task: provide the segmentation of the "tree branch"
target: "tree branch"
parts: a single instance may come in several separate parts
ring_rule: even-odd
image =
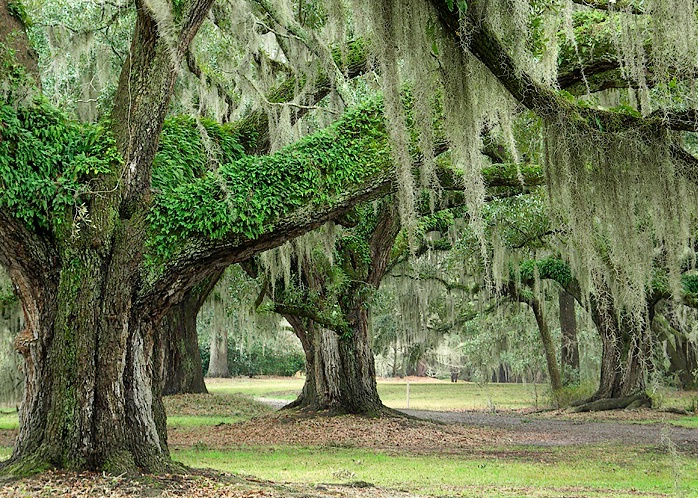
[[[437,12],[442,25],[457,45],[465,47],[487,67],[517,101],[549,122],[566,122],[580,131],[588,130],[589,133],[611,133],[624,132],[629,129],[652,130],[667,128],[671,129],[672,122],[666,123],[660,118],[642,118],[603,110],[579,107],[565,100],[553,91],[536,82],[531,75],[518,66],[495,34],[489,27],[484,19],[478,17],[479,8],[476,0],[470,0],[467,14],[468,28],[462,29],[458,13],[452,12],[444,0],[429,0]],[[698,170],[698,160],[689,154],[679,154],[679,158],[685,165]],[[698,122],[692,129],[698,132]],[[684,122],[677,129],[684,130]],[[677,153],[676,148],[672,148],[672,153]]]

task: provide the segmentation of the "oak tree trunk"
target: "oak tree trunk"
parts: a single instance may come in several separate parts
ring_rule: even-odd
[[[178,63],[211,6],[211,0],[186,0],[179,5],[183,14],[166,36],[175,39],[175,46],[165,39],[151,9],[136,0],[137,19],[131,45],[116,91],[112,116],[114,138],[124,163],[115,164],[113,173],[91,177],[91,190],[101,194],[86,196],[87,222],[71,233],[71,227],[81,222],[68,213],[49,230],[33,230],[4,210],[0,210],[0,264],[7,268],[22,300],[26,328],[17,336],[16,347],[24,357],[25,391],[19,415],[20,427],[12,457],[4,464],[6,473],[30,472],[48,466],[77,470],[90,469],[119,473],[139,471],[160,472],[174,469],[167,444],[165,411],[161,399],[162,387],[163,339],[157,326],[162,313],[141,300],[139,293],[143,287],[143,250],[147,241],[145,216],[149,203],[152,164],[174,86]],[[6,31],[3,0],[0,30]]]
[[[399,229],[399,217],[394,204],[387,200],[379,209],[376,221],[368,238],[370,264],[366,265],[366,258],[354,254],[351,248],[344,248],[343,261],[354,276],[363,275],[363,281],[357,281],[347,290],[340,306],[348,327],[340,331],[329,330],[306,317],[285,315],[301,342],[306,356],[306,381],[300,396],[289,407],[313,410],[328,410],[333,413],[350,413],[368,415],[376,415],[386,410],[377,392],[374,361],[368,323],[367,299],[369,289],[377,289],[387,270],[391,250]],[[310,286],[322,294],[322,279],[307,278]]]
[[[313,411],[321,411],[326,410],[333,414],[348,413],[366,415],[377,415],[385,409],[378,395],[375,377],[375,369],[368,331],[366,311],[362,309],[363,316],[359,316],[357,326],[350,337],[343,337],[308,320],[305,325],[303,320],[292,316],[286,316],[299,338],[303,337],[302,341],[306,355],[306,380],[300,395],[289,407]]]
[[[554,342],[552,338],[546,318],[545,318],[540,300],[534,297],[530,302],[538,327],[546,359],[547,369],[553,393],[562,390],[562,384]]]
[[[141,256],[132,250],[130,241],[137,237],[137,232],[128,222],[117,226],[111,243],[95,248],[85,245],[94,234],[85,230],[86,240],[78,239],[75,244],[65,244],[59,268],[47,268],[46,275],[51,277],[39,294],[20,286],[27,327],[18,337],[17,346],[24,357],[26,386],[20,414],[20,430],[8,468],[17,472],[33,470],[44,465],[75,469],[98,469],[119,473],[140,470],[158,472],[173,468],[169,456],[165,426],[165,414],[161,399],[161,379],[155,366],[163,361],[154,345],[162,340],[156,333],[155,323],[142,315],[134,303],[139,281],[138,267],[132,263]]]
[[[223,273],[223,269],[218,271],[185,294],[180,303],[172,306],[161,322],[161,332],[166,339],[164,344],[165,350],[164,376],[165,380],[163,395],[191,393],[207,393],[202,366],[202,362],[199,347],[196,323],[198,313]]]
[[[164,356],[164,381],[163,395],[191,393],[208,393],[204,380],[201,357],[199,349],[196,322],[197,315],[201,306],[199,297],[195,291],[189,291],[181,302],[170,309],[163,319],[160,325],[161,332],[165,340],[163,345],[165,349]]]
[[[643,324],[634,323],[632,319],[625,314],[621,314],[620,319],[612,307],[599,305],[592,299],[591,308],[592,319],[600,335],[602,343],[602,353],[599,389],[592,395],[591,400],[597,400],[607,398],[623,398],[636,394],[645,389],[645,363],[647,358],[649,346]]]
[[[228,339],[227,330],[223,328],[214,327],[211,334],[210,353],[209,368],[208,366],[207,377],[222,378],[226,378],[231,377],[227,361]]]
[[[563,383],[568,384],[573,384],[579,382],[579,349],[577,339],[577,328],[574,297],[563,290],[559,290],[559,307],[561,334],[561,362]]]

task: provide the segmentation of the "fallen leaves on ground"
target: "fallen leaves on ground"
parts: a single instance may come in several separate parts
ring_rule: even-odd
[[[291,497],[306,498],[365,497],[388,498],[409,498],[415,495],[391,490],[385,490],[361,483],[345,485],[327,484],[310,485],[290,483],[278,483],[251,478],[243,478],[213,471],[200,471],[187,475],[144,476],[139,478],[131,478],[88,472],[67,472],[49,471],[33,477],[0,484],[0,496],[10,498],[42,498],[46,497],[91,498],[159,497],[164,498],[184,497],[191,498],[278,498]]]
[[[336,417],[299,417],[281,413],[244,422],[216,426],[203,429],[198,427],[176,428],[169,431],[168,437],[171,447],[188,447],[200,445],[211,449],[250,446],[282,445],[356,447],[423,454],[440,453],[452,453],[485,445],[500,445],[511,441],[505,431],[494,429],[468,427],[461,425],[445,425],[426,421],[391,417],[367,418],[349,415]]]
[[[249,418],[271,413],[274,409],[243,394],[233,393],[231,394],[182,394],[166,396],[163,400],[167,415],[192,416],[219,416]]]

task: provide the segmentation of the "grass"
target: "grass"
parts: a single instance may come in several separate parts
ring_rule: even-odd
[[[502,493],[513,487],[528,496],[543,492],[549,497],[551,491],[560,491],[563,496],[573,490],[586,496],[630,496],[642,492],[674,494],[689,497],[698,496],[698,460],[620,446],[603,446],[578,449],[563,448],[547,449],[521,447],[516,450],[508,449],[500,454],[496,450],[482,456],[474,455],[424,456],[396,455],[361,449],[334,448],[272,447],[214,451],[204,448],[174,451],[174,458],[188,465],[211,467],[226,472],[250,474],[262,479],[287,482],[322,483],[349,483],[363,480],[377,486],[441,496],[510,496]]]
[[[191,447],[171,447],[173,458],[189,466],[211,468],[236,474],[252,475],[265,480],[310,484],[367,482],[380,487],[436,496],[494,497],[547,496],[632,497],[646,492],[654,496],[698,497],[698,458],[659,447],[630,447],[619,444],[568,447],[518,446],[469,448],[458,454],[393,452],[340,445],[309,446],[237,446],[222,450],[214,450],[198,442]],[[207,382],[211,396],[184,395],[165,398],[169,427],[188,429],[234,423],[269,413],[270,409],[251,398],[262,397],[291,401],[302,387],[303,379],[272,379],[214,379]],[[430,380],[423,382],[410,382],[410,408],[434,410],[458,410],[462,409],[503,410],[535,406],[536,395],[541,406],[545,400],[541,386],[506,384],[479,385],[461,382],[455,383]],[[397,408],[406,406],[406,381],[383,381],[378,382],[379,393],[386,405]],[[16,412],[0,412],[0,430],[17,428]],[[670,423],[698,429],[698,417],[684,417]],[[696,394],[675,398],[668,392],[663,398],[680,402]],[[11,448],[0,448],[0,461],[10,456]]]
[[[18,420],[18,413],[14,410],[12,411],[0,411],[0,430],[18,429],[19,425]]]
[[[546,406],[548,399],[546,386],[527,384],[478,384],[466,382],[452,383],[448,381],[430,380],[410,383],[410,395],[409,408],[421,410],[487,410],[512,409],[536,406]],[[240,393],[255,397],[262,397],[286,401],[293,401],[303,387],[304,378],[282,378],[260,379],[235,378],[233,379],[207,379],[207,386],[210,392],[221,394]],[[403,380],[397,381],[379,379],[377,384],[380,397],[385,405],[392,408],[407,408],[407,382]]]

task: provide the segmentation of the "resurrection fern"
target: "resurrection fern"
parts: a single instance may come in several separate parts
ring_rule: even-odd
[[[359,182],[392,164],[382,122],[381,105],[373,103],[348,113],[334,126],[303,139],[273,155],[267,156],[243,156],[186,184],[177,186],[157,197],[149,216],[152,232],[151,244],[160,257],[171,255],[178,245],[193,237],[219,238],[236,234],[251,238],[259,236],[284,214],[310,201],[317,205],[332,204],[334,198],[350,184]]]
[[[99,175],[112,173],[121,161],[111,134],[102,126],[76,124],[41,98],[37,99],[32,106],[23,106],[17,109],[5,104],[0,104],[0,121],[3,125],[0,132],[0,207],[7,208],[30,226],[43,229],[55,229],[65,221],[65,216],[71,214],[71,209],[86,201],[96,186],[91,180]]]

